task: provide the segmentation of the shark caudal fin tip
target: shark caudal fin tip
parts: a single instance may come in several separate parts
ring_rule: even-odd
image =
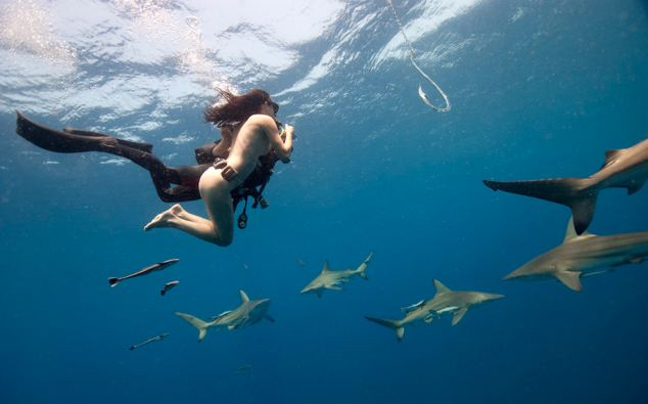
[[[108,280],[108,282],[111,287],[115,287],[119,282],[119,279],[114,277],[110,277]]]
[[[494,181],[487,180],[483,180],[484,185],[491,189],[491,190],[496,191],[497,191],[497,188]]]

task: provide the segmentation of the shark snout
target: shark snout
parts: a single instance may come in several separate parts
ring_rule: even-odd
[[[511,272],[502,278],[504,280],[508,280],[517,278],[523,276],[525,276],[525,273],[523,272],[523,268],[519,268]]]

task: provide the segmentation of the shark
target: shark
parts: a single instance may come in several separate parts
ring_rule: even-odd
[[[403,339],[406,325],[419,321],[430,323],[435,319],[445,314],[452,314],[452,327],[460,322],[471,307],[503,298],[505,295],[473,291],[455,291],[450,289],[435,278],[434,283],[436,293],[433,298],[421,301],[410,306],[400,309],[405,313],[405,317],[399,320],[377,318],[373,317],[365,316],[366,319],[388,328],[395,330],[398,342]]]
[[[314,279],[299,292],[302,294],[312,292],[321,298],[324,291],[327,290],[342,290],[341,284],[348,282],[352,277],[356,275],[364,279],[368,279],[366,272],[373,255],[372,251],[356,269],[334,270],[330,269],[328,261],[325,261],[323,268],[319,275]]]
[[[579,235],[576,233],[573,223],[573,219],[570,219],[562,244],[544,253],[528,262],[504,277],[505,280],[523,278],[532,279],[555,278],[572,290],[579,291],[583,289],[581,277],[607,272],[621,265],[642,263],[648,255],[648,232],[627,233],[607,236],[600,236],[585,232]]]
[[[216,327],[224,327],[231,331],[243,328],[249,325],[253,325],[264,319],[274,323],[274,319],[267,313],[270,303],[270,299],[250,300],[246,293],[242,290],[240,290],[241,305],[233,310],[224,312],[211,318],[210,321],[206,321],[189,314],[179,312],[175,312],[175,314],[198,329],[199,334],[198,338],[198,342],[202,341],[205,337],[209,328]]]
[[[616,150],[610,150],[605,153],[605,162],[600,170],[586,178],[561,178],[525,181],[502,182],[483,180],[484,184],[495,191],[500,190],[511,193],[529,196],[565,205],[571,208],[576,233],[580,235],[587,230],[594,214],[597,198],[599,191],[608,188],[626,188],[629,196],[640,190],[648,178],[648,138],[628,148]]]

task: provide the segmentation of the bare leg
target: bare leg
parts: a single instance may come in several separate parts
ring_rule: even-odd
[[[154,228],[173,227],[209,242],[222,246],[230,245],[233,238],[233,210],[229,183],[223,179],[219,170],[211,168],[201,177],[199,188],[211,220],[187,212],[178,204],[158,215],[144,227],[144,231]]]

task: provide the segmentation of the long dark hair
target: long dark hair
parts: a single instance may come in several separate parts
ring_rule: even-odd
[[[208,107],[205,113],[205,119],[219,127],[230,125],[232,126],[245,121],[252,115],[258,113],[262,105],[271,100],[270,96],[266,91],[259,89],[254,89],[242,95],[235,95],[229,91],[218,88],[217,91],[226,103]]]

